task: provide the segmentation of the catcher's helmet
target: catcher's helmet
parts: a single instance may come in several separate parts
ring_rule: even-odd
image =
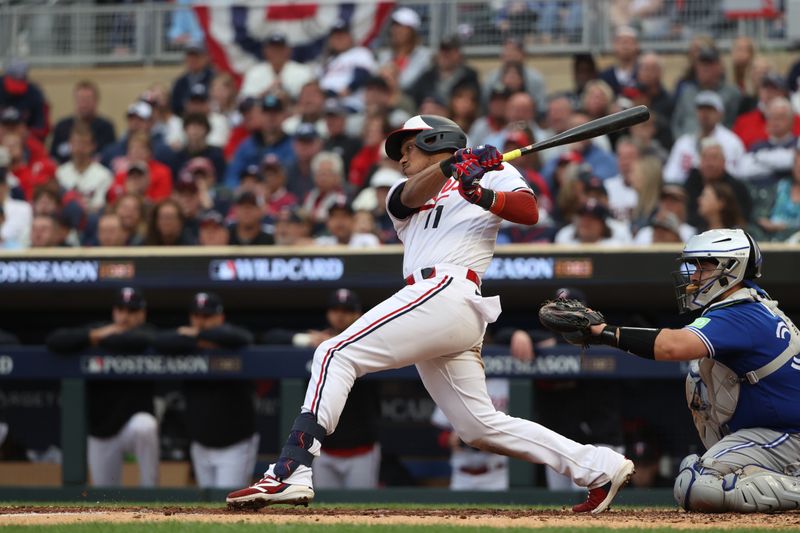
[[[759,246],[749,234],[740,229],[717,229],[707,231],[693,237],[688,240],[680,257],[680,266],[678,271],[673,273],[674,283],[680,312],[702,309],[714,302],[720,295],[741,281],[761,278],[762,256]],[[714,260],[717,265],[713,275],[698,284],[689,279],[702,260]]]
[[[402,157],[401,147],[404,140],[411,135],[416,135],[415,145],[425,152],[436,152],[446,150],[454,151],[466,147],[467,137],[463,130],[453,121],[444,117],[432,115],[417,115],[407,120],[401,128],[389,134],[385,143],[385,150],[388,157],[398,162]]]

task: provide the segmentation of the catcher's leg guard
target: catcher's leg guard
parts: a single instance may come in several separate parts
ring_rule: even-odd
[[[716,473],[703,473],[702,464],[695,454],[684,459],[674,487],[674,495],[677,503],[686,510],[702,512],[771,512],[787,510],[800,509],[800,478],[789,476],[754,465],[749,465],[735,472],[722,476]]]
[[[278,480],[285,480],[301,465],[311,467],[315,454],[318,454],[322,441],[326,435],[326,430],[316,422],[316,418],[312,413],[306,412],[301,414],[296,418],[286,443],[282,449],[280,457],[274,466],[273,473]],[[316,440],[318,445],[314,446]]]

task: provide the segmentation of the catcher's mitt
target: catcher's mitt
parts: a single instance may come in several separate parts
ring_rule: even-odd
[[[605,323],[605,318],[601,313],[588,308],[582,303],[575,299],[556,299],[544,303],[539,310],[539,318],[542,325],[554,332],[561,334],[567,342],[581,346],[586,346],[599,337],[592,337],[590,326]]]

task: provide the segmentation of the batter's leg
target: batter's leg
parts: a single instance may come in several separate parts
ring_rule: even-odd
[[[510,416],[496,410],[493,406],[486,390],[485,377],[479,353],[477,349],[416,363],[424,385],[433,399],[444,412],[458,434],[469,445],[480,449],[513,457],[533,463],[548,465],[557,472],[567,475],[581,486],[592,488],[600,487],[610,482],[626,460],[623,456],[609,449],[579,444],[545,427],[530,421]]]

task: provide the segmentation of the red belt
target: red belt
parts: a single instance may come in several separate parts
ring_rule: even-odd
[[[436,271],[435,267],[428,267],[420,270],[420,274],[423,279],[428,279],[432,278],[436,276]],[[472,271],[471,269],[467,269],[465,278],[471,281],[480,288],[480,280],[476,272]],[[412,285],[416,283],[413,273],[404,279],[407,285]]]
[[[375,447],[374,443],[368,445],[364,445],[351,448],[333,449],[321,448],[325,453],[332,456],[345,458],[363,455],[371,452]]]
[[[466,474],[475,476],[482,475],[494,470],[499,470],[503,468],[503,466],[499,465],[491,466],[470,467],[463,466],[459,468],[459,471]]]

